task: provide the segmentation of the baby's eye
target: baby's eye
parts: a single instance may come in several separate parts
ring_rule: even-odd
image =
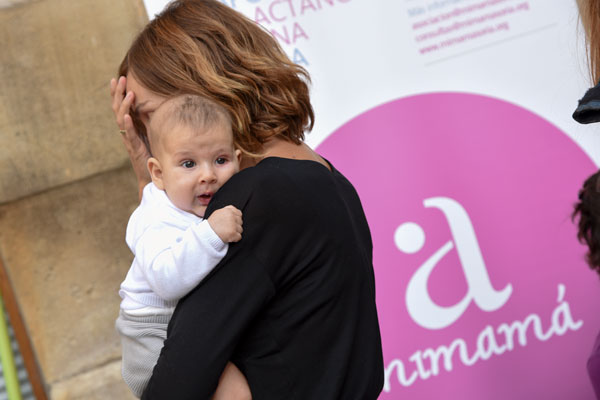
[[[185,168],[193,168],[196,164],[195,162],[190,160],[183,161],[181,165]]]
[[[227,159],[223,157],[220,157],[216,159],[216,163],[219,164],[225,164],[227,161]]]

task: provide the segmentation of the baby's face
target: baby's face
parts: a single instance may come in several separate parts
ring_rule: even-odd
[[[231,129],[227,123],[214,123],[211,127],[200,129],[180,124],[175,125],[169,132],[161,132],[156,155],[161,165],[163,187],[172,203],[179,208],[203,218],[207,206],[214,194],[231,176],[239,171],[240,151],[235,149]]]

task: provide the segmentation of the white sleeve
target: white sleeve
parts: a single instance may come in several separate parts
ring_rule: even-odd
[[[194,224],[185,231],[170,229],[163,227],[146,231],[138,242],[135,253],[141,265],[150,288],[159,296],[165,300],[177,300],[184,296],[199,284],[204,278],[221,260],[227,252],[229,246],[222,241],[209,225],[208,220]]]

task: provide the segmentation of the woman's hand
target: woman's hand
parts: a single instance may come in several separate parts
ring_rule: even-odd
[[[143,188],[151,179],[147,167],[147,161],[150,155],[145,145],[138,135],[129,112],[135,100],[135,94],[132,92],[126,93],[126,77],[122,76],[117,80],[113,78],[110,83],[110,93],[112,100],[112,109],[115,115],[117,124],[121,133],[121,137],[126,148],[138,182],[139,194],[141,200]]]
[[[251,400],[252,396],[246,378],[238,368],[233,363],[228,362],[220,378],[218,386],[211,400]]]

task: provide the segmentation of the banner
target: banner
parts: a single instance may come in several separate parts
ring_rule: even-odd
[[[312,96],[317,125],[306,141],[344,173],[358,190],[373,234],[378,309],[384,350],[385,386],[380,399],[531,399],[594,399],[585,363],[600,328],[600,280],[584,263],[585,248],[576,241],[576,231],[570,217],[579,187],[600,161],[600,128],[593,126],[578,126],[570,116],[589,83],[575,1],[542,0],[222,0],[272,32],[292,60],[308,69],[312,77]],[[165,4],[145,2],[150,16]]]

